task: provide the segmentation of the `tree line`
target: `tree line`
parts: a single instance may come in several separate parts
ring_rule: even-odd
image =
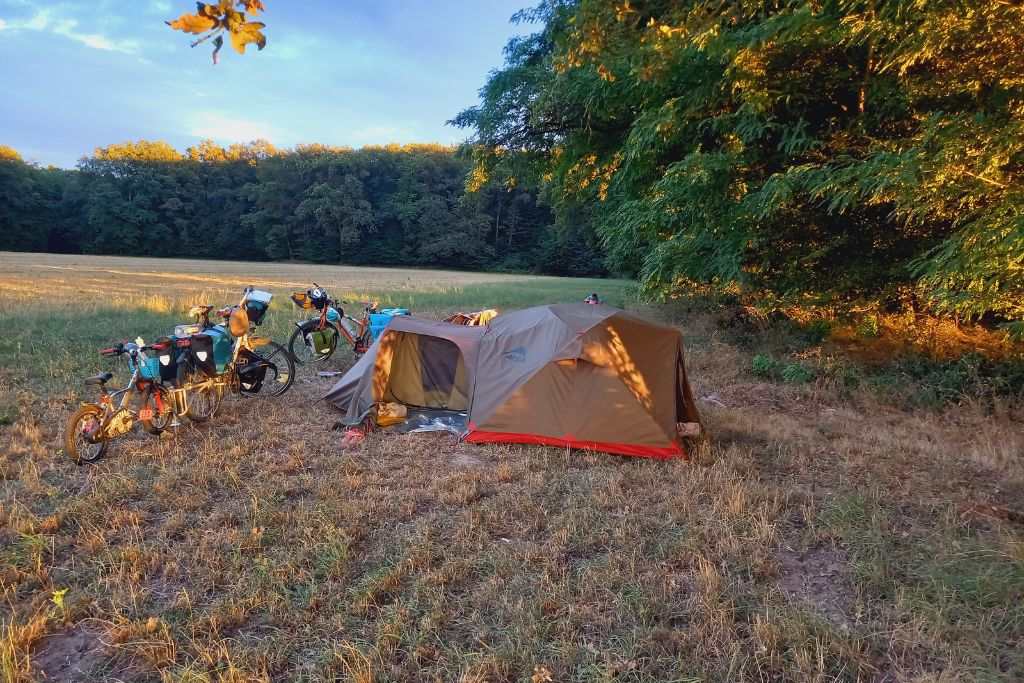
[[[466,179],[472,162],[455,148],[433,145],[367,147],[357,150],[312,144],[282,151],[265,142],[223,147],[207,140],[181,153],[165,142],[140,141],[101,147],[70,171],[25,163],[14,149],[0,146],[0,250],[253,260],[298,260],[319,263],[443,267],[539,272],[566,275],[602,275],[605,271],[598,249],[571,226],[557,220],[533,191],[509,184],[486,183],[466,193]]]
[[[915,2],[899,0],[546,0],[515,18],[538,27],[532,35],[514,38],[507,46],[505,66],[489,75],[479,105],[463,111],[452,122],[469,130],[476,160],[475,179],[539,188],[558,219],[581,223],[601,243],[609,269],[636,274],[652,296],[706,286],[780,300],[846,301],[871,299],[976,317],[1024,320],[1024,59],[1024,4],[997,0]]]

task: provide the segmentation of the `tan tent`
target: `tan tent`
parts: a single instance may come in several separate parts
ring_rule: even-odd
[[[437,323],[397,316],[366,355],[344,376],[325,398],[344,412],[352,424],[363,419],[378,401],[393,401],[421,407],[468,411],[467,441],[529,443],[575,447],[629,455],[656,457],[684,456],[677,425],[700,422],[685,372],[681,333],[673,328],[657,325],[618,309],[600,305],[571,304],[543,306],[501,315],[484,328]]]

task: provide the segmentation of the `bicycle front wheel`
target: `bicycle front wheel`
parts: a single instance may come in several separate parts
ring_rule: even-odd
[[[320,352],[315,349],[311,336],[313,332],[305,332],[297,327],[289,339],[289,350],[296,364],[301,365],[325,361],[333,355],[338,343],[338,332],[329,326],[324,330],[329,336],[330,342],[328,348]]]
[[[154,388],[154,392],[146,401],[143,406],[151,411],[152,417],[140,420],[144,430],[152,435],[159,435],[171,425],[174,416],[172,400],[168,393],[163,387],[158,386]]]

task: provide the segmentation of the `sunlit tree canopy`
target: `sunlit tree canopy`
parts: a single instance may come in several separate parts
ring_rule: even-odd
[[[589,221],[614,269],[638,274],[649,293],[667,292],[695,281],[786,294],[817,293],[832,296],[875,296],[910,287],[919,301],[937,311],[1024,318],[1024,59],[1024,6],[1009,2],[814,1],[728,2],[645,0],[549,0],[518,17],[539,27],[535,34],[508,43],[505,67],[491,74],[481,91],[482,103],[459,114],[453,122],[469,129],[477,166],[471,178],[512,177],[541,186],[559,215]]]

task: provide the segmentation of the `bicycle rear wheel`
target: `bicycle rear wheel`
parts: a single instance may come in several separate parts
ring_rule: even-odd
[[[289,390],[295,379],[295,362],[290,352],[282,345],[272,341],[267,341],[255,354],[271,364],[263,380],[263,388],[261,393],[273,397],[282,395]]]
[[[187,393],[186,398],[187,409],[185,415],[191,422],[205,422],[214,416],[219,408],[223,398],[223,393],[216,385],[214,381],[206,377],[203,373],[197,371],[186,376],[186,381],[182,386]]]
[[[64,441],[64,449],[69,458],[78,465],[94,462],[102,457],[108,449],[109,441],[105,439],[94,441],[89,438],[100,432],[103,416],[103,411],[99,406],[92,404],[81,406],[71,417],[66,427]]]

